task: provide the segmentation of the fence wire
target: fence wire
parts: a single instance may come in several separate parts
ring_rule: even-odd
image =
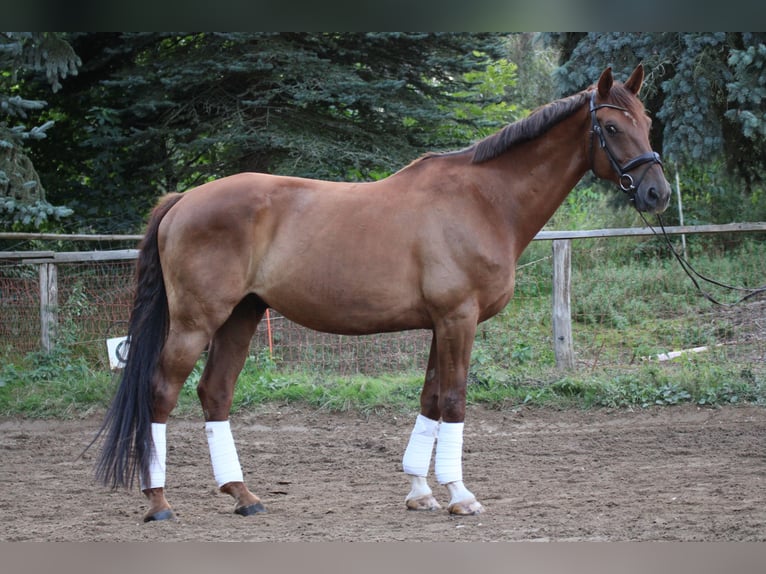
[[[765,370],[766,362],[766,303],[763,296],[730,309],[701,304],[692,287],[671,262],[658,257],[655,265],[635,260],[645,242],[626,238],[616,248],[614,239],[576,241],[572,256],[572,322],[577,368],[590,370],[605,366],[630,366],[648,360],[660,360],[674,352],[703,353],[742,364],[743,369]],[[57,342],[108,370],[105,339],[125,335],[134,289],[134,261],[58,263],[58,309]],[[274,360],[279,368],[342,374],[423,371],[431,344],[431,332],[417,331],[353,337],[319,333],[302,327],[271,311],[270,316]],[[554,364],[551,329],[551,268],[548,243],[538,247],[518,268],[515,298],[500,315],[478,327],[474,360],[492,362],[500,369],[514,370],[524,363]],[[0,353],[7,358],[40,350],[40,293],[38,265],[0,262]],[[733,268],[723,250],[704,259],[713,272],[736,281],[738,276],[761,277],[766,283],[766,259],[760,250],[747,260],[752,268],[742,269],[742,257]],[[265,319],[252,340],[252,354],[259,355],[269,348]],[[595,271],[597,260],[616,261]]]

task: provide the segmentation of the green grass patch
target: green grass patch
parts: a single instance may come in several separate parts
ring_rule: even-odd
[[[66,352],[60,350],[50,354],[32,353],[18,363],[5,363],[0,369],[0,416],[19,416],[33,418],[76,418],[89,415],[106,407],[112,394],[110,378],[110,373],[94,370],[84,357],[72,357]]]
[[[468,402],[501,408],[523,405],[563,408],[645,408],[653,406],[666,406],[688,403],[709,406],[731,405],[744,403],[766,405],[766,377],[748,368],[733,369],[706,361],[682,359],[671,365],[649,364],[633,369],[600,369],[594,372],[576,372],[565,374],[552,370],[541,374],[548,377],[544,380],[512,379],[506,375],[502,379],[474,377],[468,388]]]
[[[511,372],[497,369],[483,369],[475,363],[467,389],[467,403],[501,409],[528,406],[564,408],[641,408],[689,403],[708,406],[718,406],[745,403],[766,405],[766,378],[748,368],[733,369],[712,359],[681,359],[668,365],[648,364],[630,369],[601,369],[592,372],[563,374],[553,369],[518,369]],[[398,412],[415,412],[418,408],[423,374],[407,373],[372,377],[359,375],[341,376],[281,372],[272,364],[251,357],[240,376],[234,396],[233,412],[255,409],[265,404],[298,405],[327,411],[353,411],[365,413]],[[48,356],[32,355],[21,365],[7,364],[0,369],[0,416],[18,416],[32,418],[77,418],[104,413],[119,377],[91,369],[85,362],[60,354]],[[182,389],[174,416],[197,417],[202,414],[195,388],[205,362],[201,361]]]
[[[246,363],[239,377],[235,390],[232,411],[253,409],[267,403],[282,405],[300,405],[332,411],[355,411],[370,413],[384,410],[417,408],[422,376],[415,374],[385,374],[378,377],[370,377],[361,375],[343,376],[302,372],[280,372],[273,363],[264,357],[250,357]],[[177,414],[201,414],[201,408],[197,398],[196,389],[205,361],[200,361],[192,374],[186,382],[179,399]]]

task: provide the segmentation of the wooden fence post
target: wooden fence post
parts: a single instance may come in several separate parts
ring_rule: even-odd
[[[571,240],[556,240],[552,241],[553,257],[553,308],[552,315],[554,347],[557,369],[564,370],[574,368],[574,356],[572,340],[570,295],[571,291]]]
[[[55,342],[58,319],[58,298],[57,275],[57,266],[53,263],[42,263],[39,268],[40,298],[40,315],[41,337],[41,345],[44,352],[48,353],[53,349]]]

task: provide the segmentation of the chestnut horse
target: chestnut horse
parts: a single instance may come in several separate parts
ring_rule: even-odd
[[[431,330],[433,337],[417,418],[403,457],[403,469],[411,483],[406,508],[432,510],[440,507],[426,479],[433,456],[436,481],[448,488],[450,514],[477,514],[484,509],[462,480],[462,447],[468,366],[477,324],[497,314],[513,296],[515,264],[525,248],[587,171],[618,184],[638,211],[653,213],[665,210],[670,192],[658,153],[651,151],[648,137],[651,123],[637,95],[644,78],[641,64],[624,84],[614,81],[610,67],[591,88],[553,102],[464,150],[427,154],[384,180],[366,183],[342,183],[251,173],[235,174],[162,199],[152,213],[137,262],[137,290],[129,324],[129,354],[120,382],[97,439],[104,436],[95,476],[110,487],[131,486],[137,476],[149,503],[145,521],[175,517],[165,497],[166,424],[184,383],[202,352],[208,347],[207,363],[198,386],[214,475],[220,490],[234,496],[236,513],[246,515],[265,511],[260,500],[246,487],[228,420],[236,379],[248,355],[251,339],[266,309],[273,308],[292,321],[318,331],[351,335],[419,329]]]

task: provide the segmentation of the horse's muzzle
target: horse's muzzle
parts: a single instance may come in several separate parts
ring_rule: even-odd
[[[646,178],[641,183],[635,193],[633,199],[635,207],[638,211],[653,214],[658,214],[664,212],[668,205],[670,199],[671,191],[670,185],[660,171],[660,177],[650,179]]]
[[[670,186],[666,181],[663,185],[647,185],[636,193],[635,201],[636,209],[648,213],[661,213],[667,209],[670,198]]]

